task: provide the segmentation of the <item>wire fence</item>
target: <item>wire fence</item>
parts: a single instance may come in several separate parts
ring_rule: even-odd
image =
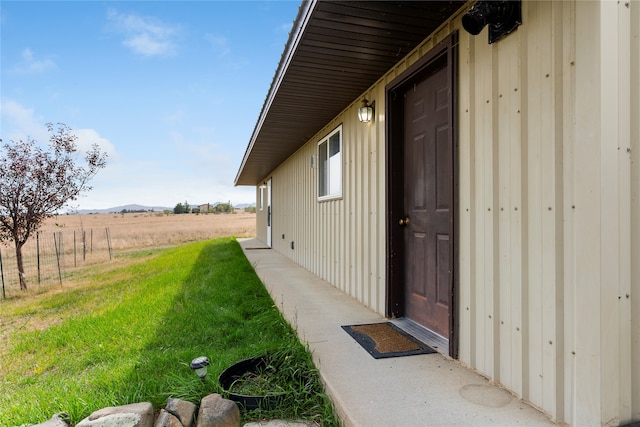
[[[22,248],[22,256],[26,283],[29,291],[37,291],[63,285],[63,280],[66,274],[78,267],[107,261],[113,258],[109,227],[102,229],[97,229],[66,231],[43,233],[39,232],[28,240]],[[0,245],[0,283],[1,289],[0,298],[6,299],[21,293],[20,282],[16,253],[13,246]]]

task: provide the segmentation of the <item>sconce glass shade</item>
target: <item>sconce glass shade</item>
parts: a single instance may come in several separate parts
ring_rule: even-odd
[[[358,116],[359,120],[363,123],[367,123],[371,121],[373,116],[373,107],[367,104],[367,101],[364,101],[366,105],[364,105],[358,109]]]
[[[191,369],[193,369],[199,378],[204,379],[207,374],[207,367],[210,363],[210,360],[205,356],[201,356],[193,360],[190,364]]]

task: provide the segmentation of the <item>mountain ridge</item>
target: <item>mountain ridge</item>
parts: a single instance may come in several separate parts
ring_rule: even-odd
[[[97,214],[120,213],[125,210],[135,212],[135,211],[144,212],[162,212],[166,210],[173,211],[174,207],[158,206],[148,206],[136,204],[129,204],[125,205],[101,209],[81,209],[68,212],[70,214]],[[255,203],[246,203],[234,205],[234,208],[238,209],[242,209],[255,206]],[[216,202],[209,204],[214,207],[223,202]],[[195,207],[200,206],[200,204],[190,204],[191,207]]]

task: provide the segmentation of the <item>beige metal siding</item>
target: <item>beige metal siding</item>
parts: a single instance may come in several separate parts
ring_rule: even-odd
[[[273,172],[273,247],[379,313],[385,313],[385,248],[385,86],[454,30],[459,30],[458,112],[458,237],[459,359],[560,420],[576,426],[609,425],[640,417],[640,130],[640,1],[567,1],[523,2],[523,24],[513,34],[493,45],[487,44],[486,31],[474,38],[461,29],[459,16],[453,18],[363,95],[376,103],[374,122],[361,125],[355,117],[360,98]],[[343,131],[343,198],[331,201],[317,202],[317,170],[311,167],[319,140],[340,124]],[[258,236],[264,239],[264,213],[258,212]]]
[[[628,350],[632,355],[629,379],[631,383],[631,401],[626,403],[630,404],[631,419],[640,419],[640,1],[635,0],[630,5],[631,10],[630,23],[630,106],[630,155],[631,159],[630,172],[630,189],[631,195],[630,218],[631,229],[630,238],[630,260],[631,264],[629,301],[631,314],[631,337]]]
[[[630,374],[626,377],[630,382],[631,392],[630,401],[621,398],[621,404],[630,406],[621,409],[631,412],[630,419],[640,420],[640,1],[636,0],[630,3],[629,34],[629,65],[630,69],[629,88],[629,102],[631,106],[628,117],[621,115],[621,119],[630,121],[630,141],[627,152],[622,144],[622,158],[628,154],[630,158],[630,177],[629,190],[631,194],[629,207],[631,228],[628,245],[629,250],[631,267],[629,281],[629,291],[624,295],[625,304],[629,305],[631,316],[621,319],[631,328],[628,348],[623,347],[624,352],[630,352],[632,356],[630,364],[626,363],[623,367]],[[622,111],[626,101],[623,97],[620,106]],[[621,58],[624,62],[626,52],[622,52]],[[624,85],[619,92],[624,93]]]
[[[385,204],[384,147],[384,127],[372,123],[368,125],[362,124],[357,120],[356,107],[351,107],[348,112],[328,125],[273,173],[274,248],[378,312],[384,312],[385,278],[385,253],[384,208]],[[317,142],[342,123],[343,193],[340,199],[318,202],[317,167]],[[380,99],[379,104],[383,104],[384,94],[382,87],[379,94],[369,94],[369,100]]]
[[[564,146],[572,137],[564,133],[567,116],[571,114],[570,89],[565,84],[572,72],[571,50],[564,47],[562,42],[571,43],[571,3],[540,2],[524,4],[522,26],[512,35],[494,45],[488,45],[484,36],[473,37],[464,32],[460,32],[459,114],[460,146],[460,255],[461,335],[460,348],[462,360],[554,415],[562,412],[563,398],[564,312],[564,241],[563,226],[566,211]]]
[[[628,95],[637,96],[638,72],[627,61],[637,61],[637,8],[637,2],[524,2],[523,24],[513,35],[490,47],[483,38],[460,33],[459,113],[460,147],[460,359],[511,389],[559,419],[578,425],[612,424],[639,417],[637,389],[640,378],[636,355],[640,349],[637,334],[632,338],[631,326],[640,320],[640,310],[631,308],[632,285],[638,293],[640,255],[638,251],[637,164],[633,165],[631,145],[637,144],[638,109]]]

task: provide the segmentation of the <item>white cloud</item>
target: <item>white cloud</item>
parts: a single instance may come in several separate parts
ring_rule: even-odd
[[[135,52],[147,56],[155,56],[167,54],[174,51],[174,46],[170,42],[153,37],[153,35],[146,33],[135,35],[123,41],[125,46],[130,47]]]
[[[116,156],[116,151],[115,147],[108,139],[101,137],[97,131],[93,129],[78,129],[71,132],[76,135],[78,139],[76,142],[79,150],[84,153],[90,149],[93,144],[97,144],[100,148],[102,152],[106,152],[108,156],[108,159],[112,159]]]
[[[13,140],[26,140],[30,138],[44,144],[48,142],[51,135],[47,130],[45,125],[46,121],[41,117],[35,114],[35,110],[26,107],[13,100],[9,99],[3,98],[0,105],[0,111],[2,116],[3,130],[8,130],[9,135],[2,135],[2,139]],[[108,139],[101,137],[97,131],[93,129],[71,129],[71,131],[77,138],[77,143],[79,151],[86,152],[94,143],[99,145],[102,151],[106,152],[110,158],[115,157],[116,153],[115,147]],[[56,123],[53,128],[57,128]]]
[[[0,102],[0,111],[3,125],[1,130],[9,132],[7,135],[2,135],[2,139],[13,140],[25,140],[29,137],[36,139],[48,139],[47,133],[44,126],[45,122],[43,118],[36,115],[34,110],[26,107],[11,99],[2,98]]]
[[[35,74],[44,72],[50,69],[56,68],[54,61],[49,58],[38,58],[31,49],[25,48],[21,54],[22,60],[11,71],[22,74]]]
[[[179,32],[179,28],[175,26],[171,26],[151,17],[144,17],[133,14],[125,14],[119,13],[114,9],[108,10],[108,20],[114,27],[117,32],[124,36],[123,44],[128,47],[135,53],[144,56],[165,56],[175,54],[177,46],[174,40],[177,36]]]

